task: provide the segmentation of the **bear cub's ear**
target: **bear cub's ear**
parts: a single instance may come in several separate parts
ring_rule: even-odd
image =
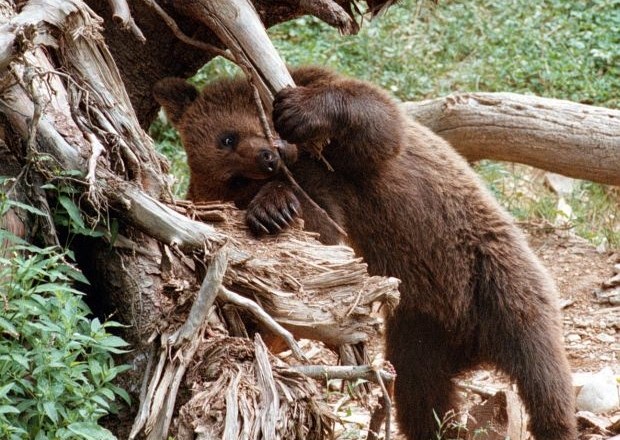
[[[172,123],[176,123],[180,120],[188,106],[199,96],[198,90],[192,85],[188,83],[183,79],[169,77],[158,81],[153,88],[153,94],[155,99],[164,109],[168,117]]]

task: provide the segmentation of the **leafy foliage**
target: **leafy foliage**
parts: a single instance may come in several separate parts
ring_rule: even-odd
[[[72,254],[57,247],[40,248],[29,244],[4,230],[0,230],[0,242],[5,240],[12,245],[0,253],[0,346],[0,438],[13,440],[22,439],[112,439],[116,437],[96,423],[98,419],[114,410],[115,400],[118,395],[128,402],[128,394],[111,382],[128,367],[115,365],[112,354],[122,352],[127,344],[120,338],[109,333],[110,329],[119,324],[88,318],[90,312],[80,293],[73,286],[74,282],[89,283],[70,262]],[[4,200],[0,205],[0,217],[4,215],[8,207],[17,203]],[[35,208],[28,207],[29,212],[43,214]],[[67,212],[74,208],[67,204]]]
[[[105,233],[89,226],[89,223],[97,224],[96,220],[85,217],[85,213],[76,202],[75,199],[83,193],[73,186],[68,179],[74,177],[81,178],[81,172],[75,170],[71,170],[60,173],[57,184],[49,183],[42,185],[42,189],[54,194],[57,204],[53,212],[54,224],[65,227],[74,235],[83,235],[93,237],[103,237]]]
[[[185,194],[189,185],[189,169],[185,152],[181,145],[181,141],[177,132],[160,116],[151,126],[149,130],[150,136],[156,139],[158,151],[163,154],[170,160],[171,166],[170,172],[176,180],[173,184],[173,190],[175,197],[185,198]]]

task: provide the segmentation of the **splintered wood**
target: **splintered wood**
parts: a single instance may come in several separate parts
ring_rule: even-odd
[[[308,363],[292,335],[321,341],[335,349],[339,347],[344,364],[366,363],[367,357],[365,343],[378,332],[381,321],[375,310],[379,304],[388,314],[399,301],[397,278],[368,277],[365,264],[347,246],[323,246],[316,239],[316,235],[294,228],[276,237],[267,237],[259,240],[249,234],[244,223],[244,213],[227,204],[218,203],[195,205],[188,202],[178,202],[169,206],[175,212],[195,218],[208,218],[216,221],[217,231],[227,237],[226,243],[206,262],[207,271],[196,299],[192,298],[198,281],[189,283],[174,276],[174,271],[161,273],[170,288],[167,297],[162,297],[162,316],[154,333],[161,346],[158,365],[143,378],[148,382],[130,438],[136,438],[140,432],[147,433],[147,439],[156,439],[168,434],[174,407],[181,406],[176,425],[172,430],[178,439],[237,438],[276,438],[321,439],[331,435],[334,418],[310,377],[321,379],[330,375],[328,369],[316,374],[304,370],[305,366],[290,367],[270,354],[257,333],[252,347],[250,339],[229,337],[223,327],[244,329],[242,321],[231,326],[230,315],[223,311],[232,305],[243,312],[252,314],[262,330],[284,339],[299,362]],[[393,375],[368,367],[332,373],[355,378],[370,377],[373,382],[393,381]],[[225,316],[220,318],[215,308],[195,313],[197,303],[202,304],[203,291],[218,292],[217,299]],[[183,258],[186,266],[203,263],[200,259],[191,261],[175,247],[164,254],[171,260]],[[227,261],[226,269],[214,278],[214,268],[222,265],[223,258]],[[181,387],[179,381],[186,370],[190,372]],[[191,393],[190,397],[185,393],[176,397],[180,387]],[[149,363],[154,362],[154,352]]]
[[[183,203],[173,206],[178,212],[185,212],[198,218],[223,218],[216,228],[228,236],[231,248],[229,268],[224,279],[225,286],[256,301],[269,315],[299,338],[319,340],[333,347],[364,342],[377,332],[381,319],[372,313],[373,304],[380,303],[388,314],[399,302],[398,280],[394,278],[368,277],[365,263],[354,255],[352,249],[346,246],[325,246],[316,241],[316,235],[296,228],[275,237],[266,237],[259,240],[249,235],[243,220],[243,213],[228,205],[195,205]]]
[[[213,338],[208,341],[202,354],[187,375],[187,382],[192,384],[192,395],[188,402],[182,406],[179,412],[179,426],[176,438],[180,440],[233,439],[249,438],[314,439],[331,438],[334,417],[321,396],[321,392],[314,382],[304,380],[300,374],[288,370],[284,364],[268,353],[259,336],[253,341],[243,338]]]

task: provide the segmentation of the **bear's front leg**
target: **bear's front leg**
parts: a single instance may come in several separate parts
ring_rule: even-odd
[[[325,88],[298,86],[300,87],[288,87],[280,91],[275,97],[273,105],[273,120],[275,129],[284,140],[295,144],[307,146],[310,144],[321,143],[333,137],[334,126],[337,118],[334,100],[338,97]]]
[[[283,89],[276,95],[273,106],[273,119],[274,127],[282,139],[296,144],[310,153],[321,153],[338,172],[355,172],[375,169],[381,162],[391,159],[397,155],[406,136],[407,128],[406,119],[394,101],[384,92],[368,83],[334,74],[327,79],[319,77],[315,83],[304,77],[307,85]]]
[[[291,226],[296,218],[301,216],[301,206],[299,201],[292,188],[284,182],[278,181],[272,181],[265,184],[251,201],[248,206],[246,212],[246,222],[252,233],[258,236],[266,234],[276,234]]]

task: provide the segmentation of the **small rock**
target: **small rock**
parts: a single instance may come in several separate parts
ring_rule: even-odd
[[[549,173],[545,173],[545,184],[553,191],[557,194],[561,196],[567,196],[573,193],[575,187],[578,182],[577,180],[559,174]]]
[[[570,334],[566,336],[566,338],[567,342],[571,343],[581,341],[581,336],[580,336],[577,334]]]
[[[556,217],[554,221],[554,225],[558,227],[568,225],[573,221],[575,217],[573,213],[572,207],[566,202],[564,198],[560,196],[558,202],[556,209]]]
[[[616,305],[620,304],[620,287],[616,287],[616,288],[604,290],[600,289],[595,290],[595,294],[597,302],[602,303],[608,303],[612,305]]]
[[[603,413],[614,410],[620,406],[618,387],[615,376],[611,368],[607,367],[597,373],[592,375],[583,385],[577,394],[576,403],[577,409],[581,411],[589,411],[595,413]]]

